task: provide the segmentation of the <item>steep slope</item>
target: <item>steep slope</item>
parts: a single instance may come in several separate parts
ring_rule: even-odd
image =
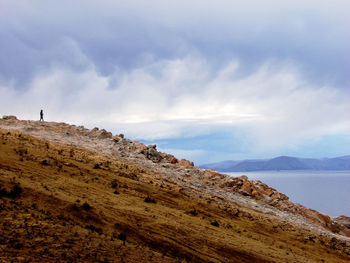
[[[310,216],[307,209],[288,203],[288,198],[263,184],[242,178],[234,178],[193,167],[190,162],[157,152],[154,146],[146,146],[126,139],[121,136],[114,136],[103,130],[93,130],[57,123],[44,123],[7,119],[0,122],[0,262],[200,262],[348,262],[350,258],[349,238],[330,232],[330,228]],[[334,225],[334,232],[347,234],[342,224],[336,225],[330,218],[315,211],[315,215],[324,217],[324,221]]]

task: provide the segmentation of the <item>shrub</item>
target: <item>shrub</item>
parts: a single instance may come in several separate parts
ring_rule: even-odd
[[[126,234],[122,233],[121,232],[118,236],[118,239],[124,242],[126,241]]]
[[[118,185],[118,183],[116,179],[114,179],[111,183],[112,188],[116,188]]]
[[[149,196],[145,198],[144,201],[144,202],[149,203],[156,203],[156,200],[152,198],[150,198]]]
[[[98,227],[96,227],[93,225],[86,225],[85,228],[90,230],[94,232],[97,232],[98,234],[102,234],[102,228]]]
[[[16,184],[17,185],[14,185],[12,190],[9,192],[5,189],[0,189],[0,198],[5,197],[11,198],[15,198],[19,196],[23,191],[21,187],[20,186]]]
[[[87,211],[90,210],[91,210],[92,207],[86,202],[84,202],[84,204],[82,206],[83,209]]]
[[[197,216],[198,214],[197,210],[193,209],[189,211],[189,214],[194,215],[192,216]]]
[[[100,164],[96,163],[93,168],[94,169],[101,169],[101,168]]]
[[[72,208],[74,211],[79,211],[79,207],[75,204],[74,205],[73,203]]]
[[[211,222],[211,225],[217,227],[219,227],[219,223],[215,220],[216,221]]]

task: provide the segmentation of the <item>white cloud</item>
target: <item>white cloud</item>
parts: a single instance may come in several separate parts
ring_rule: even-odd
[[[84,72],[77,73],[61,69],[43,72],[32,81],[25,91],[17,91],[5,86],[1,87],[0,109],[3,114],[16,114],[21,118],[36,119],[40,108],[44,109],[48,120],[64,121],[109,128],[116,132],[123,132],[134,138],[153,139],[176,137],[189,137],[208,133],[219,127],[224,130],[237,129],[243,130],[255,144],[257,151],[264,149],[279,149],[306,139],[329,134],[350,132],[350,123],[347,116],[350,109],[346,92],[332,87],[317,87],[303,79],[296,66],[289,63],[268,62],[249,76],[238,75],[239,61],[233,61],[213,75],[209,63],[202,58],[187,57],[183,59],[158,61],[146,67],[128,71],[117,70],[114,76],[105,77],[100,75],[92,68]],[[110,84],[113,78],[119,79],[111,88]]]

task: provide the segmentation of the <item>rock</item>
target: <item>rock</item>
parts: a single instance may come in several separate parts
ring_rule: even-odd
[[[124,138],[125,137],[121,136],[123,134],[119,135],[112,136],[112,140],[113,139],[115,143],[117,143],[123,140]]]
[[[237,193],[239,193],[245,196],[250,196],[252,195],[248,192],[242,189],[241,189],[237,191],[239,192]]]
[[[147,153],[147,149],[148,149],[146,145],[142,143],[138,143],[135,147],[135,152],[139,154],[143,154],[146,155]]]
[[[178,163],[179,162],[177,158],[170,154],[165,154],[164,160],[165,158],[169,163],[174,164]]]
[[[98,127],[94,127],[91,131],[91,132],[95,132],[99,131],[99,128]]]
[[[1,118],[4,120],[18,120],[16,116],[12,115],[5,115]]]
[[[156,149],[156,145],[151,145],[147,146],[147,148],[146,157],[154,162],[158,163],[159,162],[163,159],[162,158],[160,154]]]
[[[223,186],[228,186],[226,187],[234,188],[234,190],[236,190],[240,189],[244,182],[248,181],[248,177],[246,176],[242,176],[238,177],[234,177],[229,179],[228,181],[223,184]]]
[[[244,192],[250,194],[248,195],[252,195],[253,191],[255,193],[255,197],[260,197],[260,192],[256,191],[255,187],[253,186],[249,180],[248,180],[244,182],[240,188],[239,192]]]
[[[178,163],[180,167],[184,168],[188,169],[186,168],[190,168],[194,167],[194,163],[184,159],[183,159],[178,162]]]
[[[206,169],[204,175],[211,180],[215,180],[213,181],[219,180],[225,178],[225,175],[223,174],[221,174],[212,169]]]
[[[335,217],[334,220],[336,222],[344,226],[349,229],[350,229],[350,217],[342,216],[337,216],[339,217]]]
[[[111,132],[108,132],[104,129],[103,128],[100,132],[100,133],[98,137],[104,139],[108,138],[112,139],[113,136]]]

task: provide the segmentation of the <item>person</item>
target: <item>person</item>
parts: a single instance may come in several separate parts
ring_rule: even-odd
[[[43,114],[44,116],[43,111],[41,108],[40,115],[40,121],[44,121]]]

